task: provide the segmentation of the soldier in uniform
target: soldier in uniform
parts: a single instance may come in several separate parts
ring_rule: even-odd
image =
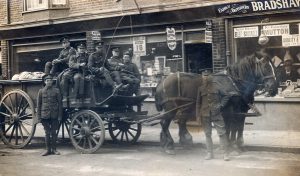
[[[120,57],[120,51],[119,47],[115,46],[117,47],[112,47],[112,55],[110,59],[109,57],[107,64],[106,62],[106,67],[110,72],[111,75],[113,79],[118,85],[121,84],[122,84],[121,75],[120,77],[120,72],[122,68],[124,65]]]
[[[56,149],[57,132],[59,125],[60,122],[62,118],[62,108],[61,95],[59,89],[55,88],[53,84],[53,80],[52,76],[48,75],[44,76],[45,87],[39,90],[37,100],[37,115],[38,119],[42,124],[44,128],[45,132],[45,136],[46,150],[42,155],[42,156],[46,156],[52,154],[58,155],[60,154]]]
[[[104,78],[109,85],[113,88],[115,89],[117,86],[117,85],[112,79],[110,75],[110,72],[105,68],[105,64],[106,62],[104,57],[103,56],[103,42],[97,42],[95,48],[96,48],[96,52],[92,53],[89,57],[88,62],[88,67],[89,71],[98,78],[102,79]]]
[[[212,124],[213,124],[218,134],[220,139],[220,143],[223,148],[224,152],[224,160],[227,161],[229,160],[229,145],[228,138],[226,132],[224,120],[221,111],[225,106],[229,100],[232,95],[228,95],[222,91],[222,88],[213,81],[213,77],[209,76],[205,76],[203,80],[203,85],[199,88],[198,101],[200,109],[200,114],[202,119],[202,123],[204,131],[206,138],[207,154],[205,158],[207,160],[214,159],[213,150],[213,143],[211,135],[212,135]]]
[[[121,77],[122,81],[130,85],[131,89],[135,95],[139,95],[139,91],[141,79],[141,77],[140,73],[136,64],[132,63],[131,59],[132,59],[131,53],[132,52],[128,51],[123,54],[123,59],[124,65],[121,70]]]
[[[61,72],[65,69],[68,68],[68,64],[69,58],[71,55],[75,55],[76,54],[76,50],[72,47],[70,46],[70,42],[69,38],[65,37],[60,39],[60,43],[62,44],[63,48],[63,49],[60,53],[58,58],[55,59],[51,62],[47,62],[45,65],[45,71],[44,71],[46,75],[50,74],[52,75],[56,75],[54,74],[59,73]]]
[[[86,52],[86,48],[85,44],[82,43],[77,46],[77,53],[76,55],[72,55],[69,60],[69,70],[68,70],[63,74],[62,78],[62,82],[63,94],[64,98],[63,101],[66,101],[66,98],[68,94],[70,82],[72,78],[74,81],[74,89],[75,97],[76,99],[83,98],[84,92],[84,78],[87,67],[88,59],[88,55]]]

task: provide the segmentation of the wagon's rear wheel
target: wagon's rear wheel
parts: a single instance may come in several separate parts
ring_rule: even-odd
[[[34,105],[31,99],[24,91],[20,90],[14,90],[4,95],[0,102],[0,122],[2,122],[2,126],[0,130],[0,134],[4,143],[12,148],[22,148],[26,146],[31,140],[34,134],[36,127],[36,120],[35,116]]]
[[[114,121],[109,121],[108,126],[109,133],[114,142],[119,143],[129,143],[133,144],[136,143],[140,136],[142,127],[141,124],[134,124],[127,122],[126,122],[119,120],[112,120]]]
[[[92,153],[96,151],[100,148],[104,141],[105,135],[105,129],[104,124],[102,120],[98,114],[93,111],[89,110],[84,110],[74,115],[74,116],[71,121],[69,132],[71,141],[73,145],[76,149],[82,153]]]

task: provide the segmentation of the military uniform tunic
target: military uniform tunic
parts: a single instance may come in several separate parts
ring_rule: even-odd
[[[97,52],[93,52],[89,57],[88,62],[88,67],[89,71],[98,78],[105,78],[105,79],[109,85],[113,87],[115,83],[114,82],[111,77],[108,70],[104,67],[106,66],[105,61],[102,55],[102,53]]]
[[[75,55],[76,55],[76,50],[72,47],[68,47],[61,50],[61,51],[58,58],[56,59],[60,61],[60,62],[54,64],[51,62],[47,62],[45,66],[45,73],[48,74],[54,74],[58,72],[62,72],[64,69],[68,68],[68,64],[70,56]]]

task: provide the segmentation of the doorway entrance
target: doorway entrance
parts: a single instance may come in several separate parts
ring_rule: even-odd
[[[186,60],[185,70],[188,72],[194,73],[198,73],[199,74],[204,71],[207,70],[210,72],[212,72],[212,66],[213,68],[212,59],[212,44],[208,43],[200,43],[196,44],[185,44],[185,48]]]

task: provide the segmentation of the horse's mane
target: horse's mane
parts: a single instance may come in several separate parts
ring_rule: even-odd
[[[255,78],[255,69],[256,59],[254,55],[249,55],[251,56],[247,56],[240,60],[236,63],[227,67],[226,70],[228,75],[230,75],[233,80],[238,81],[244,80],[245,81],[253,81]]]

